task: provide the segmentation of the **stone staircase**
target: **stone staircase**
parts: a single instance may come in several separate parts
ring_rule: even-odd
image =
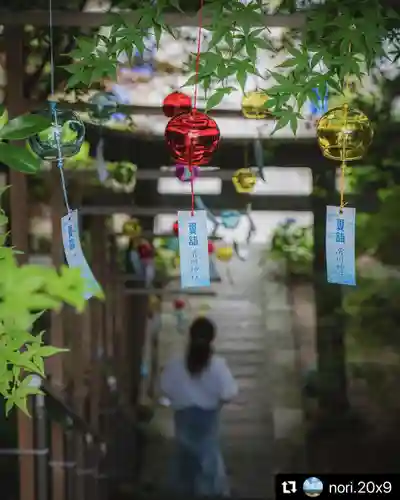
[[[287,317],[278,315],[273,322],[268,315],[277,316],[272,309],[278,307],[280,313],[288,308],[287,297],[278,294],[276,298],[284,304],[270,298],[278,292],[273,282],[268,282],[258,266],[259,249],[252,248],[247,262],[232,262],[230,270],[233,280],[233,285],[225,279],[222,283],[213,284],[212,288],[217,294],[206,301],[210,308],[208,316],[216,322],[218,329],[216,348],[218,354],[224,356],[239,384],[240,392],[236,400],[226,407],[222,413],[221,437],[223,450],[234,496],[245,498],[273,498],[273,475],[279,469],[276,453],[276,420],[289,420],[289,428],[292,416],[276,394],[276,350],[273,345],[280,328],[282,337],[291,335]],[[156,414],[156,425],[160,428],[164,438],[163,444],[155,443],[150,445],[146,467],[145,481],[162,487],[167,470],[172,432],[171,410],[161,407]],[[171,356],[184,351],[185,339],[176,332],[171,304],[165,303],[163,309],[163,328],[160,340],[160,366]],[[190,313],[193,318],[204,303],[205,298],[190,298]],[[278,383],[285,384],[286,380],[278,379]],[[224,269],[220,269],[222,276],[226,275]]]

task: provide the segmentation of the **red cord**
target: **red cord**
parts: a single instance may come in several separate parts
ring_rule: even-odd
[[[202,29],[203,19],[202,12],[203,8],[204,0],[201,0],[200,4],[199,15],[199,25],[197,45],[197,52],[195,70],[195,83],[193,104],[193,108],[195,111],[197,104],[197,99],[198,77],[200,64],[201,46],[201,41]]]
[[[200,4],[199,15],[199,24],[197,46],[197,50],[195,70],[195,82],[194,91],[193,106],[193,110],[196,110],[197,105],[198,83],[198,78],[200,65],[201,45],[201,40],[203,19],[202,12],[203,8],[204,0],[201,0]],[[194,171],[193,167],[191,163],[192,153],[192,143],[190,138],[189,163],[190,180],[191,188],[191,202],[192,204],[191,211],[192,217],[194,214]]]
[[[194,213],[194,170],[192,164],[191,166],[192,152],[192,144],[190,140],[189,153],[189,167],[190,175],[191,195],[191,214],[193,217]]]

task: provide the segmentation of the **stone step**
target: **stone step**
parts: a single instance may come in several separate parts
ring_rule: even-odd
[[[238,340],[226,339],[226,340],[222,339],[216,343],[216,351],[218,352],[222,351],[229,352],[234,352],[241,351],[239,352],[248,351],[259,352],[264,350],[264,342],[262,341],[251,339],[242,339]]]
[[[264,366],[266,361],[266,356],[264,351],[259,349],[254,349],[243,351],[238,352],[225,349],[217,351],[219,355],[225,357],[230,365],[260,365]]]

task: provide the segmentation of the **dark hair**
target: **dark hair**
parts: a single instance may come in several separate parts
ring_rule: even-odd
[[[212,321],[206,318],[202,317],[194,320],[190,327],[190,338],[186,358],[186,365],[189,372],[192,376],[198,375],[205,369],[209,362],[213,352],[212,345],[211,345],[215,337],[215,327]]]

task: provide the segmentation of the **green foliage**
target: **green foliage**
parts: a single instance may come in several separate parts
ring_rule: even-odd
[[[348,181],[350,191],[372,199],[377,198],[380,205],[377,211],[369,214],[357,213],[356,226],[356,243],[358,255],[367,253],[374,256],[385,265],[400,266],[400,259],[397,251],[400,215],[400,191],[398,187],[400,180],[400,146],[398,140],[392,140],[400,130],[399,125],[393,121],[391,113],[393,100],[396,95],[400,77],[392,81],[379,78],[374,82],[380,87],[380,91],[370,99],[358,96],[355,101],[356,106],[367,114],[374,123],[375,132],[373,145],[368,151],[361,165],[357,165],[349,170]]]
[[[399,266],[400,262],[398,250],[400,243],[400,233],[399,229],[400,213],[400,204],[399,200],[400,194],[400,187],[397,186],[386,190],[381,190],[380,194],[382,201],[380,208],[375,214],[365,215],[359,221],[357,229],[359,233],[360,240],[365,250],[368,250],[370,254],[374,255],[384,264],[395,266]]]
[[[297,225],[294,219],[288,219],[279,225],[274,232],[268,256],[275,260],[281,260],[285,261],[289,275],[294,276],[307,276],[311,275],[313,255],[313,235],[311,227],[302,227]]]
[[[379,0],[328,0],[308,7],[306,27],[287,34],[282,47],[274,46],[265,27],[265,3],[258,0],[253,0],[245,4],[238,0],[209,0],[204,7],[204,17],[211,20],[205,26],[212,34],[211,41],[201,55],[198,81],[208,96],[207,109],[219,104],[224,96],[239,88],[244,92],[246,81],[249,75],[256,75],[265,80],[264,90],[271,97],[265,104],[277,119],[275,131],[289,124],[295,133],[303,104],[309,99],[316,101],[315,88],[322,95],[328,90],[332,93],[345,93],[345,79],[350,76],[360,79],[374,67],[379,59],[386,58],[397,59],[400,52],[399,16],[392,10],[385,8]],[[70,74],[68,86],[91,85],[105,77],[115,78],[119,57],[124,53],[132,57],[136,49],[142,54],[144,49],[143,38],[154,32],[158,45],[163,31],[177,35],[164,21],[166,11],[180,10],[178,1],[159,0],[155,3],[146,1],[136,2],[138,21],[130,26],[123,15],[110,15],[110,34],[79,38],[75,49],[70,54],[74,62],[65,68]],[[291,56],[267,74],[259,74],[257,67],[257,57],[260,50],[280,51],[283,47]],[[196,63],[194,56],[189,68],[190,74],[185,85],[193,85],[197,80],[194,74]],[[279,7],[281,12],[296,10],[294,1],[284,0]]]
[[[343,306],[348,318],[347,325],[347,331],[349,336],[349,340],[362,346],[366,349],[374,349],[384,347],[389,349],[393,348],[398,352],[400,345],[400,310],[398,306],[398,300],[400,292],[400,280],[398,276],[378,279],[362,279],[358,280],[357,287],[350,290],[345,294]]]
[[[15,170],[30,174],[35,173],[41,168],[41,161],[28,150],[23,148],[12,145],[5,141],[25,139],[34,134],[48,128],[50,123],[48,119],[37,115],[25,115],[19,116],[9,121],[2,119],[6,114],[4,108],[0,110],[0,162]]]
[[[84,282],[78,269],[70,269],[63,266],[59,273],[53,268],[34,265],[19,266],[15,257],[15,252],[12,248],[4,246],[7,235],[3,232],[0,237],[0,394],[6,401],[6,409],[7,413],[15,406],[27,413],[27,399],[30,395],[40,393],[40,389],[34,384],[33,375],[45,378],[44,359],[65,350],[47,345],[43,342],[43,332],[34,336],[31,332],[35,322],[41,314],[36,312],[47,310],[59,311],[64,303],[68,304],[81,312],[84,307]],[[7,218],[2,210],[0,210],[0,226],[4,227],[7,223]]]

